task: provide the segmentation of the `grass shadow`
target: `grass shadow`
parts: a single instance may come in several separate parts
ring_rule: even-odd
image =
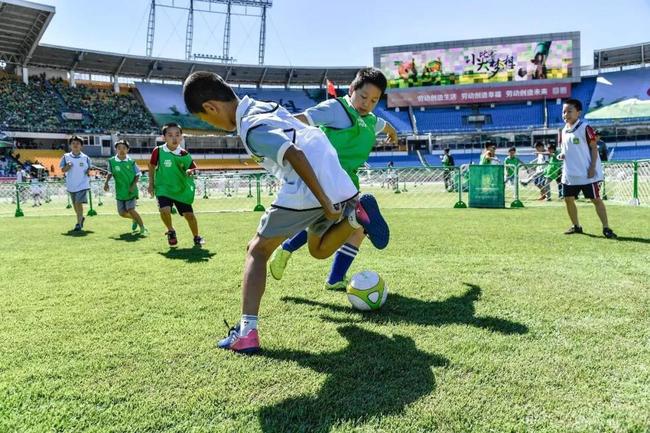
[[[84,237],[90,234],[94,234],[94,232],[90,230],[84,230],[76,231],[74,230],[70,230],[61,234],[64,236],[73,237]]]
[[[140,240],[145,238],[138,233],[123,233],[116,237],[110,237],[110,239],[118,241],[131,242],[136,242]]]
[[[460,324],[473,326],[504,334],[524,334],[528,332],[528,327],[523,324],[495,317],[476,315],[475,303],[480,299],[482,289],[475,284],[463,283],[469,288],[463,295],[450,297],[443,301],[427,301],[403,296],[395,293],[389,294],[388,300],[381,310],[373,312],[362,312],[355,310],[348,306],[324,303],[296,297],[283,297],[282,300],[293,303],[325,308],[333,312],[351,313],[359,317],[359,320],[382,324],[412,324],[428,326],[440,326],[452,324]],[[340,323],[349,323],[350,319],[332,319]]]
[[[614,241],[625,242],[634,242],[641,243],[650,244],[650,238],[628,237],[623,236],[619,236],[615,239],[612,240]],[[604,236],[587,233],[583,233],[583,235],[592,238],[606,239]]]
[[[275,360],[292,362],[328,376],[316,395],[307,395],[290,398],[276,404],[262,408],[258,415],[263,432],[329,432],[332,427],[347,421],[361,423],[369,419],[403,412],[407,405],[434,391],[436,384],[431,366],[446,366],[450,362],[445,358],[418,350],[413,339],[398,335],[390,337],[349,325],[336,329],[348,343],[346,347],[336,352],[314,353],[286,350],[263,350],[260,355]]]
[[[192,247],[190,248],[171,248],[167,251],[157,253],[168,259],[177,260],[184,260],[189,263],[208,262],[217,253],[213,253],[206,249],[199,247]]]

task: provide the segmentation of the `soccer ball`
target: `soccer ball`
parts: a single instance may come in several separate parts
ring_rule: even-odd
[[[370,271],[364,271],[353,275],[346,289],[348,299],[355,309],[363,311],[377,310],[385,303],[388,293],[388,288],[384,281],[376,272]]]

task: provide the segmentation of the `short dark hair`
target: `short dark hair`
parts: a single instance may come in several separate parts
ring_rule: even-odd
[[[381,94],[383,95],[387,87],[387,80],[384,74],[379,69],[371,67],[367,67],[359,70],[351,84],[351,90],[354,91],[358,90],[366,84],[373,84],[381,90]]]
[[[567,105],[572,105],[577,111],[581,111],[583,110],[583,106],[581,101],[573,98],[568,98],[570,99],[566,99],[563,103]]]
[[[515,151],[516,153],[516,147],[512,146],[514,147],[511,147],[507,150],[510,152]]]
[[[174,122],[171,122],[166,124],[162,126],[162,132],[163,136],[164,136],[169,128],[174,128],[174,127],[179,129],[182,135],[182,128],[179,124]]]
[[[450,151],[450,147],[449,149],[448,147],[444,149],[445,154],[446,153],[449,153]]]
[[[116,149],[118,145],[123,145],[128,149],[130,149],[130,146],[127,140],[123,139],[121,139],[115,143],[115,147]]]
[[[73,135],[69,138],[68,143],[70,145],[75,141],[77,141],[83,146],[84,143],[82,138],[76,135]]]
[[[497,146],[492,141],[488,141],[484,143],[484,148],[487,149],[490,147],[495,146]]]
[[[557,145],[553,143],[549,143],[547,146],[548,148],[557,149]]]
[[[535,142],[534,147],[544,147],[544,143],[540,141],[536,141],[538,142]]]
[[[197,71],[188,76],[183,85],[183,97],[188,111],[193,114],[206,112],[203,108],[202,104],[210,100],[213,100],[226,102],[236,100],[237,96],[231,87],[225,81],[222,77],[215,73],[204,71]]]

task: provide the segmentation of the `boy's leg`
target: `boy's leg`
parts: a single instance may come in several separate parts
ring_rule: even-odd
[[[330,227],[324,235],[320,236],[311,232],[310,231],[308,238],[308,244],[310,253],[314,258],[323,259],[330,257],[345,241],[358,227],[353,227],[346,218]]]
[[[268,260],[274,250],[286,237],[278,237],[266,238],[258,234],[248,243],[242,285],[242,314],[240,323],[231,329],[227,337],[219,341],[217,347],[243,353],[256,353],[260,348],[257,330],[258,317],[261,300],[264,293],[266,284],[266,268]]]
[[[195,239],[198,235],[199,237],[198,222],[193,212],[185,212],[184,211],[183,216],[187,222],[190,229]]]
[[[346,275],[350,268],[359,250],[359,248],[365,238],[365,235],[362,229],[357,229],[349,236],[344,245],[337,250],[325,287],[328,289],[344,289],[346,285]]]
[[[595,207],[598,216],[601,222],[604,229],[609,227],[608,223],[608,219],[606,209],[604,202],[601,198],[594,198],[596,199],[591,199],[591,200]]]
[[[138,225],[142,230],[144,228],[144,224],[142,219],[138,212],[133,208],[128,210],[128,213],[126,217],[133,219]]]
[[[159,210],[161,219],[163,222],[168,231],[169,233],[169,231],[173,232],[174,230],[172,223],[172,218],[171,209],[170,205],[165,207],[161,207]]]
[[[572,223],[574,227],[579,227],[578,214],[577,208],[575,202],[575,196],[565,196],[565,201],[567,212]]]
[[[73,202],[73,207],[75,211],[77,219],[77,224],[82,224],[83,218],[83,203],[77,202]]]

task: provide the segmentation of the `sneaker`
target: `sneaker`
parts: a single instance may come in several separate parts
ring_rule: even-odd
[[[194,244],[194,246],[198,246],[199,247],[205,244],[205,239],[200,236],[195,236],[193,240]]]
[[[617,235],[608,227],[604,228],[603,229],[603,235],[608,239],[616,239],[617,237]]]
[[[169,246],[176,246],[178,241],[177,242],[176,232],[174,231],[169,231],[167,232],[166,233],[167,237]]]
[[[246,336],[240,336],[240,326],[238,323],[235,327],[230,327],[227,337],[221,340],[216,344],[219,349],[231,350],[238,353],[249,354],[257,353],[260,349],[258,333],[256,329],[251,330]]]
[[[146,227],[141,227],[139,231],[139,235],[143,237],[147,237],[149,234],[148,228],[147,230]]]
[[[345,291],[347,288],[349,281],[349,280],[346,275],[343,280],[332,284],[327,283],[326,281],[324,286],[326,290],[341,291]]]
[[[583,232],[583,230],[581,226],[579,226],[573,225],[573,226],[564,232],[564,234],[568,235],[575,234],[582,234]]]
[[[378,249],[383,249],[388,245],[390,233],[389,228],[380,211],[375,198],[369,194],[363,194],[359,199],[355,211],[356,220],[363,228],[366,234],[374,246]]]
[[[78,232],[76,231],[80,231],[82,230],[82,226],[78,223],[77,223],[74,228],[73,231]]]
[[[282,278],[288,262],[292,254],[291,252],[284,249],[280,245],[273,253],[270,259],[269,266],[270,272],[272,276],[275,280],[281,280]]]
[[[132,222],[131,231],[134,232],[138,229],[138,224],[134,219]]]

